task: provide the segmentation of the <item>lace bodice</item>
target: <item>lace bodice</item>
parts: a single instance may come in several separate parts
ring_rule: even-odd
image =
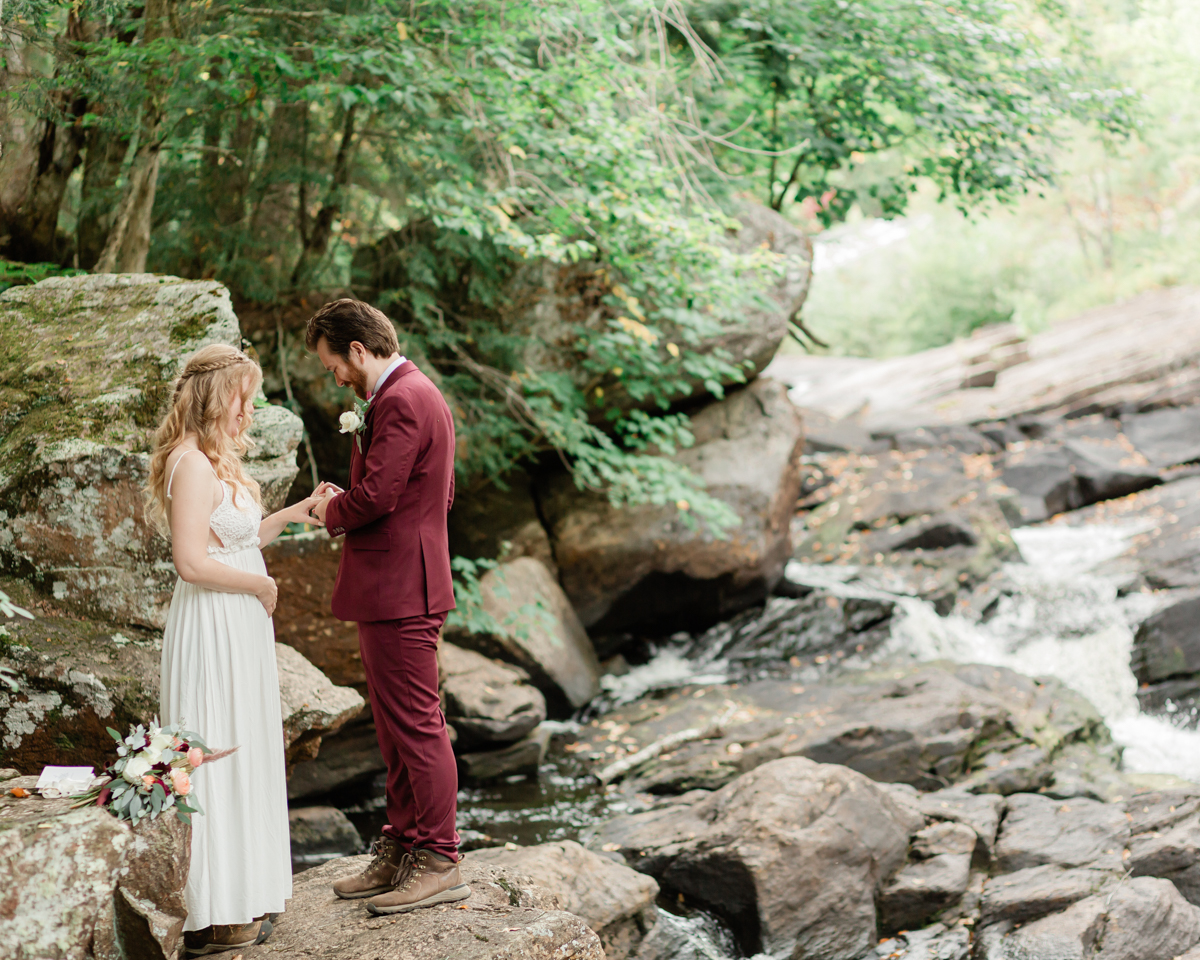
[[[221,502],[213,511],[210,517],[210,528],[224,546],[208,545],[208,554],[226,554],[249,548],[259,547],[258,531],[262,518],[261,510],[250,495],[239,485],[236,490],[227,482],[221,481],[223,493]]]

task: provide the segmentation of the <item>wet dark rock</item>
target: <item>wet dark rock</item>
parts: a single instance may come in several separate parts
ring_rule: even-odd
[[[451,555],[506,561],[526,556],[539,560],[556,576],[557,570],[548,536],[538,516],[531,477],[521,471],[504,476],[505,489],[490,481],[476,488],[456,489],[454,504],[448,518],[448,529]]]
[[[983,893],[980,923],[987,924],[1003,921],[1023,923],[1064,909],[1115,884],[1121,877],[1120,870],[1107,870],[1088,867],[1068,868],[1055,864],[1044,864],[999,875],[988,880]]]
[[[606,714],[604,728],[598,723],[584,732],[577,756],[604,764],[679,731],[708,725],[730,703],[738,708],[720,738],[689,743],[654,758],[630,773],[632,787],[658,793],[680,793],[694,788],[714,789],[759,765],[782,756],[805,756],[820,762],[844,764],[879,781],[907,783],[925,790],[937,789],[984,772],[989,753],[997,763],[1037,740],[1049,756],[1074,742],[1107,743],[1107,730],[1090,704],[1055,680],[1035,681],[1001,667],[930,665],[884,672],[830,675],[818,683],[772,680],[683,691],[638,701]]]
[[[1005,457],[1002,472],[1004,483],[1018,491],[1021,497],[1021,511],[1024,522],[1032,523],[1100,501],[1119,498],[1160,483],[1158,471],[1148,466],[1133,453],[1114,440],[1103,441],[1082,436],[1075,439],[1033,444],[1025,449],[1010,451]]]
[[[472,632],[460,628],[446,630],[447,638],[468,649],[515,664],[528,674],[533,685],[543,692],[551,709],[561,716],[588,703],[599,691],[600,666],[595,651],[574,609],[556,580],[544,564],[531,557],[521,557],[488,571],[480,580],[481,606],[494,622],[494,629]]]
[[[1047,864],[1069,867],[1095,867],[1103,869],[1121,870],[1122,854],[1130,838],[1129,822],[1122,806],[1083,799],[1062,801],[1031,794],[1019,794],[1008,797],[1007,810],[994,851],[996,868],[1006,873]]]
[[[981,932],[975,954],[985,960],[1165,960],[1179,956],[1200,941],[1200,910],[1185,901],[1169,880],[1137,878],[1108,892],[1081,900],[1065,910],[1009,931],[1005,923]]]
[[[528,735],[546,718],[545,700],[540,691],[528,684],[528,674],[518,668],[498,663],[474,652],[444,641],[439,644],[438,653],[441,693],[446,717],[458,733],[456,747],[464,752],[483,745],[512,743]]]
[[[790,523],[800,486],[800,456],[803,440],[803,427],[781,384],[762,378],[706,406],[690,417],[695,444],[674,457],[704,480],[709,493],[725,502],[742,521],[721,540],[698,528],[673,505],[614,508],[604,495],[580,491],[567,474],[548,481],[538,496],[552,541],[563,587],[585,626],[595,634],[619,633],[637,627],[644,631],[702,629],[765,598],[780,576],[790,552]]]
[[[1190,677],[1183,679],[1176,679],[1142,686],[1136,691],[1140,710],[1153,715],[1164,715],[1170,718],[1172,723],[1182,729],[1196,729],[1200,721],[1200,678]]]
[[[368,721],[351,724],[331,736],[323,738],[321,750],[315,759],[294,765],[289,771],[288,790],[289,800],[301,800],[322,795],[339,788],[367,782],[386,767],[379,749],[374,724]]]
[[[938,822],[917,832],[913,839],[910,853],[912,860],[892,877],[883,887],[877,899],[881,929],[888,931],[905,930],[920,926],[962,897],[967,890],[971,864],[977,841],[976,833],[971,827],[951,822]]]
[[[947,447],[966,454],[991,454],[1004,447],[1003,443],[997,443],[982,431],[966,425],[955,425],[942,428],[929,428],[921,427],[897,433],[890,437],[893,449],[906,452],[937,447]]]
[[[966,926],[937,923],[922,929],[905,931],[893,937],[881,941],[868,956],[874,960],[966,960],[971,951],[971,934]]]
[[[1131,538],[1129,547],[1122,555],[1097,566],[1094,572],[1124,580],[1126,590],[1135,590],[1144,586],[1155,590],[1185,588],[1200,588],[1200,539],[1193,534],[1200,525],[1200,476],[1188,476],[1141,492],[1119,501],[1095,505],[1068,516],[1072,525],[1101,521],[1145,521],[1147,529]]]
[[[1190,902],[1200,905],[1200,796],[1190,790],[1136,796],[1124,805],[1131,819],[1132,837],[1129,842],[1129,857],[1126,865],[1134,875],[1163,877],[1172,880]]]
[[[333,855],[342,856],[359,853],[364,845],[361,837],[353,824],[341,810],[327,806],[293,808],[289,810],[289,820],[292,860],[318,862],[322,859],[328,859]]]
[[[714,956],[733,955],[737,948],[727,930],[713,918],[703,912],[694,912],[689,916],[680,916],[658,908],[657,920],[640,944],[634,960],[714,960]]]
[[[789,956],[818,956],[832,960],[858,958],[874,943],[876,930],[875,892],[904,862],[908,838],[922,822],[872,781],[846,768],[793,757],[768,763],[708,796],[688,805],[672,805],[599,824],[594,844],[617,844],[630,863],[656,877],[668,893],[678,893],[725,916],[747,953],[762,951]]]
[[[1164,605],[1154,614],[1141,623],[1135,635],[1131,666],[1138,681],[1144,685],[1200,672],[1200,590],[1188,590],[1171,593],[1163,597]]]
[[[891,599],[868,597],[839,597],[827,591],[810,589],[800,598],[777,597],[770,599],[763,610],[749,612],[712,628],[692,642],[693,655],[727,660],[748,670],[777,667],[795,662],[812,663],[817,656],[832,661],[873,651],[888,638],[895,604]]]
[[[1083,505],[1079,492],[1071,456],[1064,449],[1051,447],[1011,453],[1006,457],[1001,476],[1005,484],[1019,492],[1021,499],[1021,515],[1025,523],[1036,523]]]
[[[809,564],[857,565],[860,578],[889,590],[930,599],[942,614],[953,608],[961,591],[969,590],[992,575],[1004,561],[1019,559],[1001,501],[1013,495],[992,473],[991,464],[983,457],[970,457],[946,448],[892,453],[875,457],[846,458],[836,465],[837,479],[812,499],[822,501],[803,516],[795,558]]]
[[[921,795],[919,799],[919,810],[929,821],[946,821],[967,826],[972,829],[986,858],[990,858],[999,827],[1000,821],[1006,807],[1005,801],[996,794],[971,794],[959,788],[951,788]]]
[[[964,786],[973,792],[1006,795],[1035,791],[1047,786],[1053,781],[1054,775],[1048,752],[1035,744],[1024,743],[1006,751],[990,751],[984,754],[977,764],[979,768],[964,782]]]
[[[1200,404],[1186,407],[1169,407],[1129,416],[1122,420],[1122,428],[1133,444],[1155,467],[1160,468],[1200,461]]]
[[[508,746],[499,749],[459,754],[458,759],[459,776],[463,782],[473,784],[486,782],[509,776],[536,776],[546,754],[552,733],[544,728],[538,728],[526,737]]]
[[[654,903],[660,889],[654,879],[584,848],[573,840],[512,849],[496,847],[472,851],[468,858],[473,862],[508,868],[527,876],[559,898],[563,909],[584,919],[600,937],[607,960],[623,960],[636,951],[644,936],[658,918]]]

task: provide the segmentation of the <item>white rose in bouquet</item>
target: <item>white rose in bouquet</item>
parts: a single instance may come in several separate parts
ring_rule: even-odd
[[[345,411],[339,416],[340,433],[355,433],[360,429],[363,423],[362,419],[356,411]]]
[[[152,765],[159,762],[163,751],[171,747],[172,743],[172,737],[168,734],[160,732],[149,739],[149,746],[140,754],[145,757]]]
[[[150,772],[152,764],[142,756],[140,755],[132,758],[127,762],[122,773],[122,778],[132,784],[139,784],[144,776]]]

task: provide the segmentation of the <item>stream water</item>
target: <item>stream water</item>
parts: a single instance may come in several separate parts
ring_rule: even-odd
[[[1096,574],[1095,566],[1123,552],[1129,539],[1146,528],[1137,524],[1047,525],[1013,530],[1025,562],[1005,565],[1006,590],[985,621],[975,622],[961,615],[939,616],[925,600],[887,593],[856,578],[854,568],[789,564],[787,579],[845,596],[874,596],[897,601],[890,638],[870,659],[923,661],[939,659],[1004,666],[1031,676],[1053,675],[1092,701],[1123,748],[1126,771],[1167,774],[1200,781],[1200,732],[1187,728],[1196,718],[1145,715],[1139,708],[1130,660],[1135,625],[1156,607],[1155,597],[1141,592],[1120,596],[1117,581]],[[460,828],[466,849],[512,842],[524,845],[578,837],[598,820],[629,809],[627,797],[599,786],[580,762],[553,746],[539,779],[513,778],[510,782],[460,791]],[[626,703],[654,690],[727,682],[737,667],[696,646],[696,638],[680,634],[663,643],[649,660],[623,676],[604,678],[603,704]],[[733,955],[732,940],[710,917],[662,913],[683,960],[725,960]],[[333,801],[344,809],[364,837],[376,836],[384,820],[381,781]]]

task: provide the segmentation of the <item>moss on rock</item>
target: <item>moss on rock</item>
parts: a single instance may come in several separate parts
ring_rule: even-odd
[[[153,431],[166,412],[171,382],[189,355],[209,343],[241,344],[241,332],[226,289],[218,283],[141,274],[55,277],[30,286],[13,287],[0,295],[0,569],[30,579],[46,593],[88,615],[149,627],[161,626],[174,576],[167,543],[146,523],[142,495]],[[280,407],[260,411],[253,434],[258,442],[249,470],[263,486],[267,507],[280,506],[296,473],[294,452],[303,431],[299,419]]]

